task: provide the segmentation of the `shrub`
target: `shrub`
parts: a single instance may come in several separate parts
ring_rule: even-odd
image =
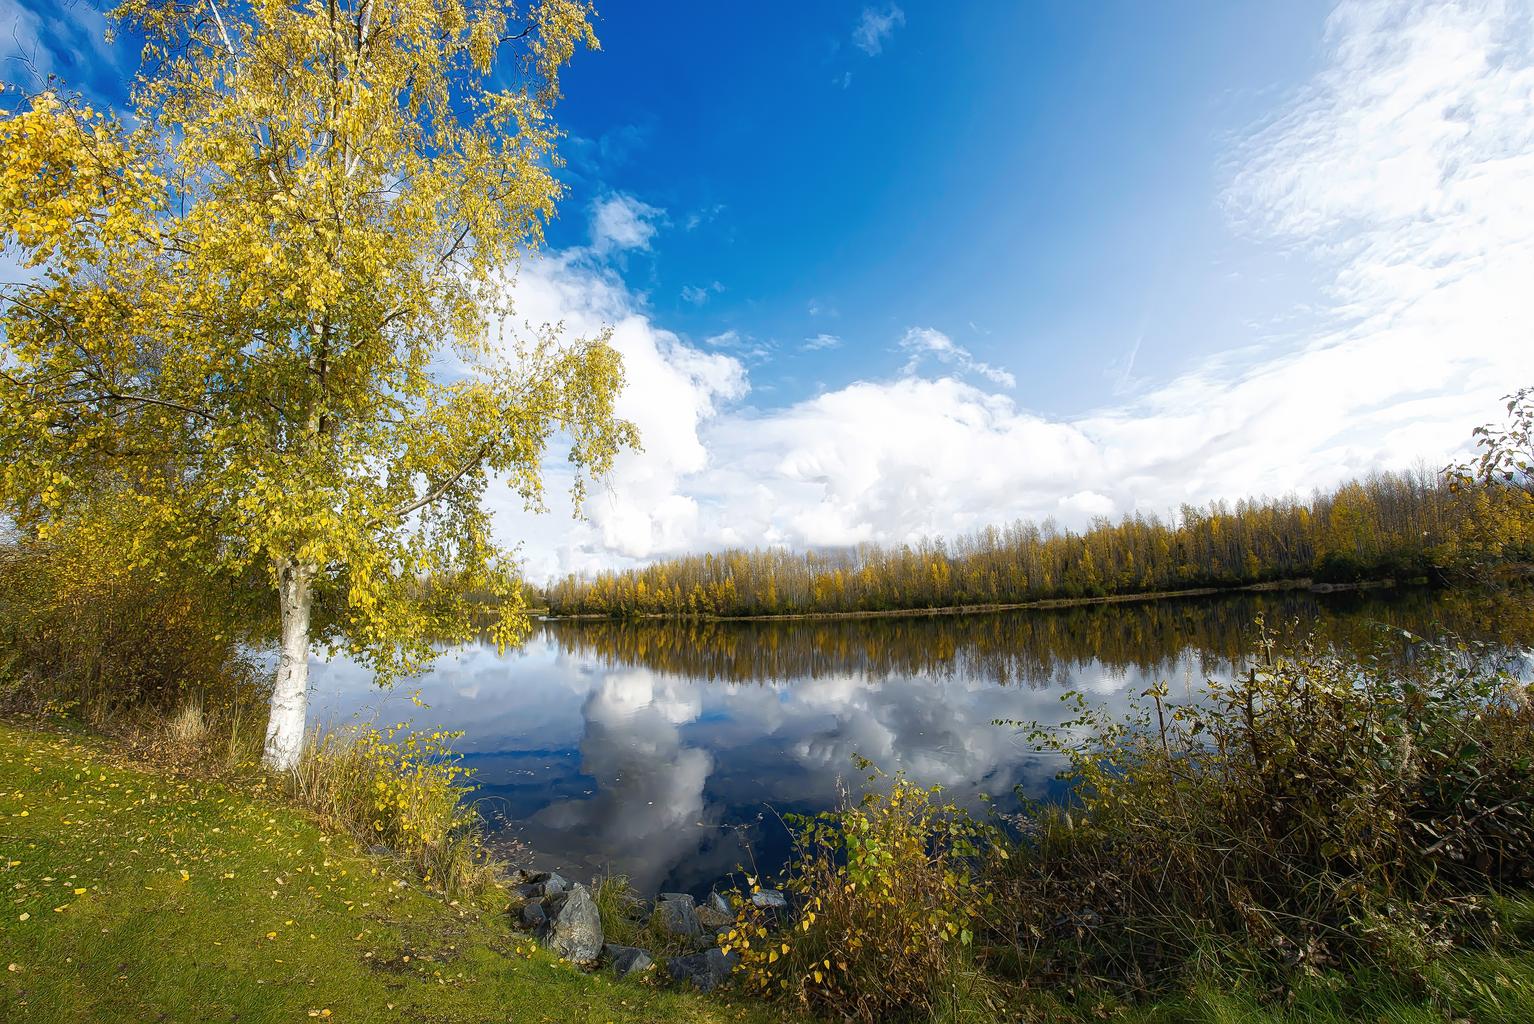
[[[797,854],[781,883],[801,909],[793,928],[781,928],[773,912],[750,901],[761,885],[752,877],[750,892],[739,894],[743,909],[736,926],[719,938],[726,951],[739,950],[744,983],[755,992],[791,999],[836,1017],[879,1022],[896,1015],[933,1012],[958,974],[988,895],[978,871],[986,849],[997,849],[990,830],[953,805],[939,802],[940,789],[922,789],[897,773],[885,792],[876,790],[834,812],[788,819],[796,837]]]
[[[177,767],[217,773],[248,764],[258,757],[269,682],[246,655],[266,621],[261,609],[253,607],[233,580],[169,570],[144,558],[115,514],[89,507],[49,530],[47,538],[21,537],[0,544],[0,709],[13,714],[68,714],[136,748],[141,754]]]
[[[1267,651],[1261,665],[1229,684],[1212,682],[1202,699],[1182,704],[1168,703],[1164,687],[1148,689],[1129,716],[1118,719],[1077,700],[1080,714],[1064,726],[1033,731],[1039,746],[1065,755],[1076,802],[1071,807],[1032,807],[1022,844],[996,880],[1001,911],[989,923],[1021,976],[1145,989],[1181,973],[1210,968],[1281,986],[1326,967],[1373,968],[1421,981],[1436,950],[1475,931],[1483,919],[1481,896],[1504,884],[1527,884],[1534,860],[1534,711],[1526,686],[1488,669],[1484,657],[1465,646],[1441,647],[1411,640],[1406,670],[1386,668],[1397,659],[1352,660],[1303,644],[1292,657]]]
[[[468,800],[470,772],[450,746],[462,733],[413,731],[405,722],[381,729],[364,725],[312,733],[296,770],[283,778],[293,799],[350,833],[365,845],[382,845],[411,865],[426,882],[452,894],[480,892],[492,882],[495,872],[483,844],[483,819]]]
[[[55,528],[47,540],[23,539],[0,545],[0,665],[8,679],[7,703],[16,711],[46,706],[71,708],[98,728],[143,715],[171,717],[189,703],[199,704],[208,716],[220,716],[238,699],[249,697],[258,677],[239,645],[264,621],[231,581],[162,570],[136,556],[127,545],[109,542],[114,532],[91,520]]]

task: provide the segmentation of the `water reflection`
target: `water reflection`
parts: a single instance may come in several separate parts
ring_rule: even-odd
[[[1008,796],[1017,785],[1034,795],[1048,792],[1055,766],[1031,755],[1014,730],[992,726],[996,718],[1060,721],[1064,689],[1084,690],[1113,705],[1160,679],[1191,692],[1208,676],[1226,676],[1243,662],[1259,615],[1281,631],[1314,630],[1331,642],[1353,648],[1379,635],[1381,624],[1430,636],[1451,631],[1521,647],[1534,633],[1527,600],[1412,590],[1396,594],[1320,596],[1295,592],[979,616],[758,623],[545,622],[523,649],[499,657],[492,647],[470,646],[451,652],[417,685],[432,711],[420,713],[399,693],[380,693],[358,667],[339,660],[316,668],[319,712],[332,720],[360,713],[392,720],[429,714],[432,724],[466,731],[461,746],[478,773],[482,795],[543,864],[586,876],[599,869],[625,872],[643,889],[700,890],[745,861],[772,870],[787,852],[776,814],[831,806],[855,752],[925,783],[942,783],[961,801]]]

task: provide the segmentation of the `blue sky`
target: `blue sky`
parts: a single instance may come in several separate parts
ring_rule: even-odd
[[[618,408],[641,428],[645,451],[623,457],[583,519],[527,513],[504,487],[490,491],[501,538],[519,545],[534,579],[727,546],[823,547],[951,535],[1024,517],[1073,527],[1138,511],[1172,517],[1182,504],[1308,492],[1379,469],[1440,466],[1467,446],[1471,427],[1498,416],[1500,396],[1534,380],[1534,0],[1361,0],[1202,4],[902,3],[607,3],[600,13],[601,52],[580,54],[564,82],[568,193],[542,258],[522,264],[512,285],[519,310],[504,330],[561,321],[573,335],[610,330],[629,377]],[[73,83],[106,93],[132,55],[99,42],[101,18],[89,5],[0,0],[0,34]],[[555,493],[569,476],[557,450],[545,467]]]
[[[571,132],[571,200],[552,238],[569,245],[584,241],[589,203],[618,191],[661,211],[648,250],[630,256],[621,270],[630,287],[645,294],[656,317],[697,342],[730,330],[772,353],[751,376],[759,402],[788,402],[858,377],[893,372],[904,360],[896,341],[912,322],[940,329],[988,364],[1015,366],[1017,400],[1042,412],[1067,414],[1098,403],[1120,380],[1137,341],[1136,369],[1175,373],[1201,354],[1265,336],[1297,290],[1294,267],[1233,234],[1216,202],[1230,140],[1268,112],[1275,96],[1313,71],[1326,11],[1316,3],[1194,5],[965,3],[865,7],[855,3],[778,6],[698,3],[669,5],[614,4],[601,13],[603,52],[578,59],[562,119]],[[857,32],[867,16],[887,28],[875,47]],[[825,335],[841,344],[805,350],[805,340]]]

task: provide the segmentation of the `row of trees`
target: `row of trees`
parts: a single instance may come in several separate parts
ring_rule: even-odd
[[[1453,566],[1534,555],[1534,501],[1522,488],[1502,482],[1464,484],[1430,471],[1376,474],[1302,501],[1294,497],[1184,507],[1172,522],[1138,512],[1115,522],[1100,517],[1083,533],[1023,521],[946,541],[937,539],[899,546],[863,545],[839,551],[738,550],[682,557],[641,568],[583,578],[570,576],[552,585],[545,595],[554,614],[717,616],[869,611],[1002,604],[1215,586],[1234,586],[1305,577],[1334,581],[1433,574]]]
[[[1534,607],[1521,589],[1412,588],[1398,594],[1375,591],[1333,594],[1296,590],[1242,592],[1229,596],[1086,605],[988,614],[887,616],[868,619],[843,618],[726,620],[672,617],[640,620],[574,619],[542,623],[545,638],[567,652],[621,669],[640,664],[657,672],[729,683],[765,683],[857,675],[877,680],[897,676],[984,680],[1001,685],[1068,688],[1096,669],[1181,681],[1190,667],[1197,680],[1223,674],[1252,655],[1260,620],[1283,647],[1308,637],[1351,651],[1379,651],[1404,657],[1403,632],[1433,638],[1446,634],[1500,648],[1518,647],[1534,636]]]

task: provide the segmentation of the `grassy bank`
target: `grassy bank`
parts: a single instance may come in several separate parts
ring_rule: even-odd
[[[411,866],[367,854],[350,836],[315,826],[311,815],[259,787],[222,785],[128,760],[117,746],[80,732],[0,724],[0,880],[5,894],[0,919],[0,1011],[6,1021],[298,1021],[709,1022],[782,1020],[793,1010],[666,991],[583,974],[559,962],[504,925],[499,897],[452,901],[419,885]],[[1281,997],[1211,976],[1144,1002],[1056,984],[996,987],[963,955],[954,961],[952,988],[923,1019],[946,1022],[1118,1020],[1138,1024],[1286,1024],[1463,1020],[1483,1024],[1534,1020],[1534,899],[1505,898],[1495,903],[1497,941],[1481,949],[1446,952],[1418,985],[1381,972],[1320,970]]]
[[[41,1021],[301,1021],[713,1022],[772,1019],[751,1008],[584,975],[552,958],[505,925],[495,900],[450,902],[420,887],[409,870],[363,852],[351,838],[317,828],[303,812],[259,789],[238,789],[129,765],[103,742],[78,734],[0,724],[0,877],[4,893],[0,932],[0,1019]]]

